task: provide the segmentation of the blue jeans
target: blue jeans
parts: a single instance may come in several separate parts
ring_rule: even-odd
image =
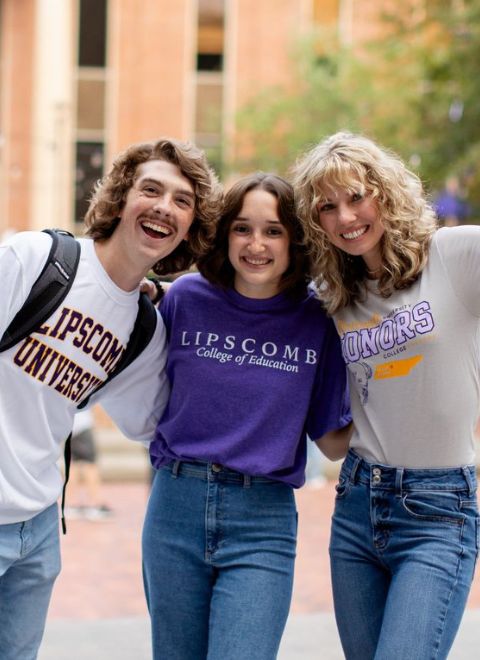
[[[346,660],[440,660],[447,657],[460,623],[473,578],[479,542],[479,525],[474,466],[449,469],[405,469],[367,463],[350,449],[341,470],[332,525],[330,551],[335,613]]]
[[[217,465],[193,462],[175,462],[158,471],[154,479],[143,531],[143,570],[145,591],[152,624],[153,657],[157,659],[180,660],[273,660],[276,656],[287,617],[291,598],[296,545],[297,518],[293,490],[290,486],[262,478],[245,476]]]
[[[35,660],[42,639],[49,602],[54,582],[60,570],[59,532],[58,525],[58,509],[56,503],[26,522],[0,525],[0,660]]]

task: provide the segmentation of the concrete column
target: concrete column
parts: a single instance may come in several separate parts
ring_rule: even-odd
[[[32,228],[40,229],[47,226],[70,227],[72,222],[73,145],[74,83],[73,77],[76,53],[73,12],[77,4],[72,0],[36,0],[36,18],[34,27],[33,108],[32,173]]]

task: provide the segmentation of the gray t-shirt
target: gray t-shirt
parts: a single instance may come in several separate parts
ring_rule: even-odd
[[[435,468],[473,464],[475,459],[474,430],[479,410],[480,372],[480,227],[462,226],[437,230],[433,238],[427,265],[415,284],[406,290],[397,291],[386,300],[377,294],[376,282],[369,282],[367,298],[342,310],[334,317],[349,373],[352,411],[356,429],[350,446],[368,461],[396,466]]]

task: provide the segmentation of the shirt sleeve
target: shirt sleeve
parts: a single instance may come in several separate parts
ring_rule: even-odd
[[[97,395],[93,394],[89,405],[99,403],[128,438],[149,444],[153,439],[157,423],[163,413],[168,401],[170,390],[165,368],[167,351],[165,327],[157,311],[157,324],[155,332],[149,344],[135,360],[123,371],[109,382]]]
[[[307,433],[312,440],[319,438],[328,432],[346,426],[352,419],[350,409],[350,402],[346,367],[342,356],[340,341],[333,322],[328,318],[328,327],[322,353],[319,360],[307,423]]]
[[[449,228],[443,228],[437,231],[434,240],[438,250],[440,258],[456,294],[469,312],[476,316],[480,316],[480,227],[471,225],[464,225],[459,227]]]

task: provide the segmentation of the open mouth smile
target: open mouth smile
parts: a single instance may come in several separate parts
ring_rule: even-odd
[[[143,221],[141,224],[142,228],[147,235],[153,238],[162,239],[171,235],[173,232],[172,228],[167,225],[161,225],[154,223],[150,221]]]
[[[241,257],[243,258],[240,259],[251,266],[264,266],[270,263],[273,260],[266,258]]]
[[[354,240],[365,234],[368,229],[368,225],[363,227],[357,230],[346,233],[342,233],[341,235],[343,239],[350,240]]]

